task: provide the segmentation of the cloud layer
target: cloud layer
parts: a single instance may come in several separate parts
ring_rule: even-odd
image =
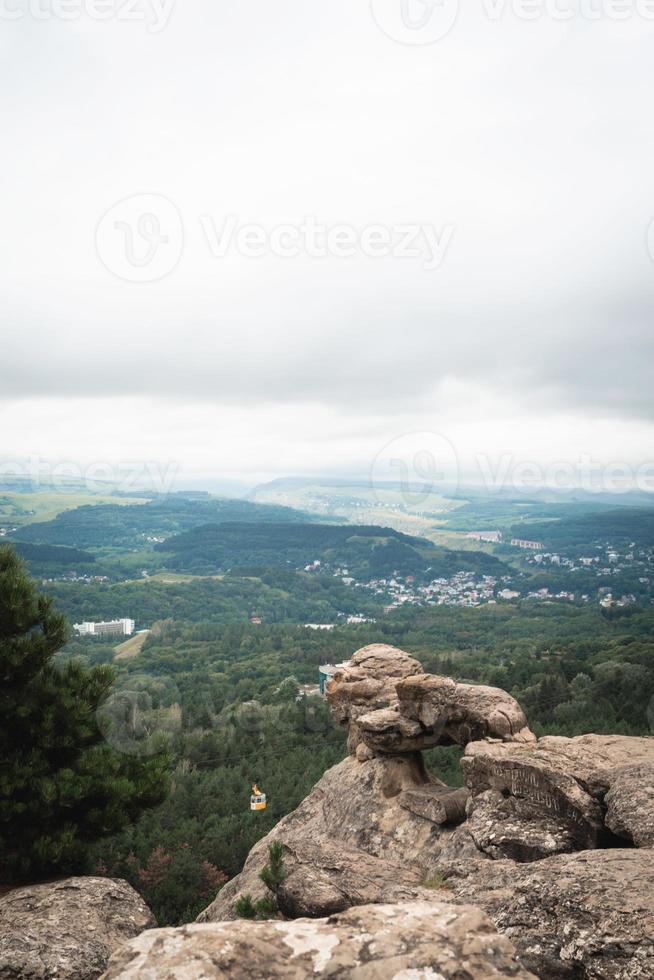
[[[397,43],[380,30],[365,2],[216,4],[210,0],[178,1],[161,31],[148,31],[149,21],[36,19],[29,14],[3,24],[3,122],[12,137],[5,152],[0,277],[3,293],[0,416],[6,452],[85,453],[147,452],[165,446],[195,469],[247,468],[247,452],[231,455],[232,437],[224,435],[224,458],[203,466],[187,435],[220,418],[252,448],[265,444],[266,474],[314,467],[311,432],[325,440],[324,469],[347,467],[408,426],[476,430],[491,445],[524,452],[532,434],[549,431],[560,445],[537,445],[543,455],[618,447],[644,460],[651,446],[654,267],[646,236],[654,214],[654,121],[648,107],[654,79],[654,24],[635,14],[626,19],[523,20],[509,12],[493,20],[482,0],[463,9],[448,36],[426,46]],[[179,253],[171,272],[151,282],[127,281],[107,268],[106,242],[95,239],[99,221],[117,202],[143,195],[163,195],[180,217],[183,235],[162,224],[154,231]],[[368,254],[359,245],[372,226],[392,235],[405,226],[453,230],[438,268],[425,269],[424,255]],[[300,229],[308,219],[331,230],[348,227],[358,235],[353,254],[310,254],[305,241],[294,258],[269,245],[275,228]],[[235,243],[219,258],[206,237],[208,219],[219,233],[229,218],[258,229],[267,243],[257,258]],[[154,229],[133,240],[138,264]],[[113,249],[126,239],[112,211]],[[44,411],[40,433],[30,420],[40,404]],[[75,420],[55,433],[48,419]],[[176,444],[171,417],[185,433]]]

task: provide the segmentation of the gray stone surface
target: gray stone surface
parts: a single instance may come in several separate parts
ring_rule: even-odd
[[[481,906],[492,918],[500,932],[509,937],[515,945],[524,964],[543,980],[651,980],[654,976],[654,851],[642,849],[610,849],[558,855],[528,864],[516,864],[508,860],[478,862],[470,875],[450,878],[449,884],[458,899]]]
[[[105,969],[111,951],[123,942],[156,925],[152,914],[138,894],[124,881],[104,878],[76,877],[52,883],[14,889],[0,898],[0,980],[95,980]]]
[[[487,916],[477,908],[441,903],[410,902],[398,905],[378,905],[358,907],[322,920],[299,919],[292,922],[228,922],[152,931],[133,940],[113,955],[104,980],[264,980],[271,978],[298,980],[313,977],[354,980],[521,980],[534,980],[534,976],[519,964],[510,941],[498,935]]]
[[[639,847],[654,847],[654,762],[631,765],[612,771],[609,775],[609,789],[604,799],[607,809],[605,821],[613,833],[630,841]]]

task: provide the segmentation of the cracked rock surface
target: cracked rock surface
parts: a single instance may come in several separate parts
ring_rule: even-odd
[[[518,962],[511,942],[497,933],[488,917],[476,907],[408,901],[399,905],[367,905],[318,920],[299,919],[292,922],[227,922],[151,931],[130,942],[112,957],[104,980],[191,980],[199,977],[209,980],[267,980],[272,977],[299,980],[310,977],[364,980],[534,980],[534,975]]]
[[[95,980],[104,971],[112,949],[156,924],[154,918],[141,898],[126,881],[91,877],[75,877],[52,883],[16,888],[0,898],[0,980]]]

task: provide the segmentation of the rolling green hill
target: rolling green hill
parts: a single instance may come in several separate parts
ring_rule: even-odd
[[[491,574],[501,574],[504,567],[499,560],[479,552],[458,552],[436,547],[428,541],[379,526],[272,523],[205,524],[156,545],[156,551],[166,554],[166,565],[177,570],[201,574],[213,574],[244,566],[273,566],[297,569],[317,561],[333,570],[342,569],[359,581],[409,575],[427,580],[465,570]]]
[[[61,513],[53,520],[22,527],[13,535],[15,539],[26,542],[95,549],[136,549],[145,547],[154,539],[160,539],[211,522],[234,521],[273,521],[281,523],[313,519],[286,507],[256,504],[248,501],[217,498],[194,500],[181,495],[172,495],[166,498],[136,505],[87,505]]]
[[[652,547],[654,543],[654,508],[621,508],[592,514],[584,514],[559,520],[529,524],[529,537],[542,542],[546,549],[560,551],[565,553],[569,550],[587,549],[608,544],[617,547],[629,547],[632,543],[639,547]],[[525,533],[525,527],[515,526],[511,529],[516,535]]]

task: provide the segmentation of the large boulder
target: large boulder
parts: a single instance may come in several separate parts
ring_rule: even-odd
[[[0,898],[0,980],[93,980],[101,975],[113,950],[122,943],[156,924],[150,911],[140,897],[125,881],[91,877],[75,877],[52,883],[14,889]]]
[[[654,762],[631,765],[616,769],[608,774],[609,789],[605,797],[605,803],[607,807],[606,824],[613,833],[630,841],[638,847],[654,847]]]
[[[559,853],[576,851],[578,847],[575,831],[564,819],[546,814],[540,806],[524,799],[489,790],[471,799],[468,804],[465,830],[481,853],[495,859],[510,858],[519,862],[530,862]]]
[[[642,849],[609,849],[558,855],[528,864],[519,864],[506,860],[477,862],[473,873],[450,877],[449,884],[458,899],[480,905],[490,916],[499,930],[515,944],[522,962],[542,980],[651,980],[654,976],[654,851]]]
[[[613,778],[628,763],[654,764],[654,738],[642,737],[585,735],[575,738],[548,736],[531,745],[488,741],[475,742],[467,746],[462,762],[466,783],[474,798],[490,790],[517,801],[516,810],[524,809],[527,822],[539,815],[560,827],[563,834],[561,851],[569,849],[569,837],[573,836],[576,849],[599,847],[615,844],[613,831],[605,822],[606,806],[604,800]],[[647,809],[645,799],[639,813]],[[617,799],[620,791],[616,789],[613,799]],[[632,821],[638,818],[634,810]],[[516,856],[507,851],[505,856]],[[612,810],[617,813],[615,801]]]
[[[126,944],[112,958],[103,980],[173,980],[202,977],[206,980],[261,980],[277,979],[304,980],[308,977],[327,977],[337,980],[495,980],[502,978],[536,980],[518,961],[510,941],[498,935],[487,916],[477,908],[441,903],[410,902],[398,905],[361,906],[325,919],[287,922],[227,922],[151,931]]]

